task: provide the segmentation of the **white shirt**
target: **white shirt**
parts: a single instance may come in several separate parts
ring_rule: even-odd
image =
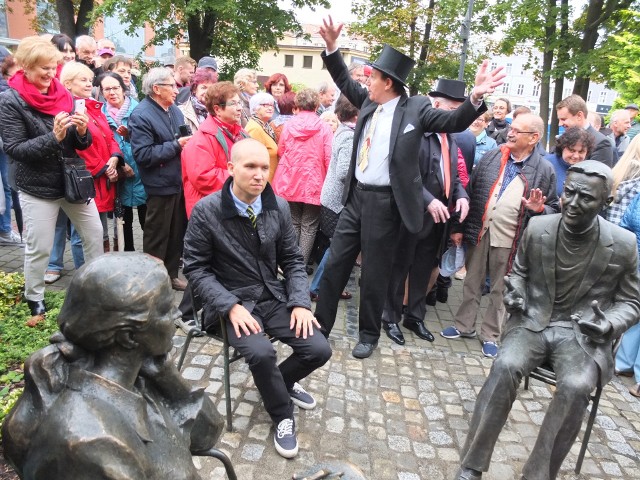
[[[371,140],[371,146],[369,151],[368,164],[363,173],[356,165],[355,174],[356,178],[359,182],[370,185],[390,186],[389,163],[390,141],[391,129],[394,113],[400,99],[399,96],[383,104],[378,116],[376,125]],[[372,118],[374,118],[372,113],[363,127],[359,141],[356,159],[358,158]]]

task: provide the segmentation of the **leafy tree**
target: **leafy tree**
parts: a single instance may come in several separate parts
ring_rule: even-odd
[[[222,76],[228,75],[241,67],[253,67],[257,65],[261,51],[277,47],[278,39],[286,30],[302,36],[303,32],[295,17],[293,10],[287,10],[280,7],[275,0],[179,0],[175,2],[164,0],[105,0],[94,10],[94,18],[107,14],[118,16],[122,22],[128,26],[127,33],[131,33],[138,27],[148,24],[153,28],[155,35],[152,43],[159,44],[166,40],[180,40],[187,32],[192,58],[198,58],[210,54],[222,59]],[[291,0],[292,6],[298,8],[305,6],[328,6],[328,0]]]
[[[428,92],[437,78],[456,78],[460,61],[460,46],[459,29],[466,11],[468,0],[431,0],[427,3],[417,0],[354,0],[352,10],[361,20],[350,25],[349,31],[361,35],[372,47],[372,56],[375,57],[386,43],[402,51],[417,62],[407,81],[411,95]],[[483,13],[487,5],[486,0],[477,0],[475,4],[473,21],[471,30],[475,32],[491,32],[494,24]],[[465,80],[472,83],[475,67],[479,62],[480,55],[477,49],[472,50],[468,63],[469,69],[465,73]]]
[[[94,7],[94,0],[48,0],[40,5],[47,7],[38,9],[38,0],[8,0],[7,4],[10,9],[12,3],[20,2],[24,4],[26,13],[30,14],[38,11],[38,15],[34,18],[32,26],[37,32],[47,31],[47,24],[59,24],[60,32],[66,34],[72,38],[89,33],[92,24],[91,19],[91,13]]]

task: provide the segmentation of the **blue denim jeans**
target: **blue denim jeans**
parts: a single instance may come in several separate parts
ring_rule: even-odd
[[[67,226],[68,216],[60,209],[56,224],[54,242],[49,261],[47,271],[55,271],[59,272],[63,270],[64,264],[64,252],[66,244]],[[84,264],[84,255],[81,237],[71,223],[71,250],[75,268],[78,269]]]
[[[319,289],[320,283],[329,254],[330,248],[327,248],[319,265],[318,266],[310,287],[310,292],[317,295],[319,293]]]
[[[10,187],[8,181],[8,160],[6,154],[0,149],[0,173],[2,180],[6,205],[6,210],[0,217],[0,233],[7,233],[12,230],[11,221],[11,217],[12,197]]]

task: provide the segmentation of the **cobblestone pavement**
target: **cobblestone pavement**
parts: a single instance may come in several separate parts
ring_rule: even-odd
[[[405,331],[406,346],[397,346],[383,335],[375,352],[369,359],[357,360],[350,353],[356,342],[358,293],[356,280],[359,272],[356,267],[348,288],[354,295],[353,299],[341,302],[335,328],[330,337],[334,353],[329,363],[301,383],[315,397],[318,404],[314,410],[295,410],[300,451],[294,460],[281,459],[273,447],[273,429],[244,361],[235,362],[231,368],[234,431],[224,433],[218,446],[230,456],[240,480],[267,480],[291,478],[293,473],[307,471],[312,465],[331,460],[348,461],[358,466],[369,480],[428,480],[453,479],[459,460],[459,450],[465,438],[475,399],[493,362],[481,356],[479,342],[474,339],[447,340],[437,335],[432,345]],[[640,479],[640,402],[626,391],[632,379],[614,378],[604,391],[581,475],[573,473],[584,429],[564,463],[559,478],[563,480],[592,479]],[[533,380],[529,391],[521,389],[494,451],[491,469],[484,477],[489,480],[519,479],[521,470],[533,446],[552,392],[550,387]],[[221,345],[213,340],[197,338],[192,341],[183,371],[184,377],[204,386],[224,416],[224,405]],[[455,280],[447,303],[428,308],[426,326],[434,333],[449,325],[461,299],[461,281]],[[0,271],[22,270],[22,252],[20,248],[0,246]],[[220,463],[213,459],[194,457],[203,479],[226,479]],[[51,289],[65,289],[73,272],[67,272]],[[184,343],[185,336],[178,329],[174,341],[177,353]],[[277,344],[279,358],[288,355],[288,347]],[[64,260],[70,268],[72,263],[68,249]],[[138,231],[135,245],[142,246]]]

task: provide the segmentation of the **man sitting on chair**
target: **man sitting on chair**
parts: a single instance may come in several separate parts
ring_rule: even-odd
[[[524,232],[510,276],[505,278],[506,289],[504,299],[510,317],[506,323],[501,350],[477,399],[466,442],[461,454],[461,467],[456,480],[477,480],[488,470],[493,449],[513,403],[520,380],[542,364],[549,363],[557,377],[557,389],[551,401],[532,452],[523,469],[523,480],[554,480],[578,433],[592,392],[598,384],[603,386],[611,379],[613,372],[612,342],[638,321],[640,306],[638,286],[636,240],[633,234],[599,217],[598,213],[611,202],[612,170],[600,161],[588,160],[571,166],[568,170],[562,197],[562,213],[532,218]]]
[[[276,196],[267,181],[269,173],[269,155],[265,146],[253,139],[244,139],[235,144],[228,167],[230,175],[222,189],[200,200],[192,211],[185,239],[184,256],[184,273],[196,294],[200,297],[210,320],[213,312],[221,314],[229,332],[229,343],[245,358],[268,412],[275,424],[274,444],[279,454],[286,458],[294,457],[298,450],[293,413],[293,403],[304,409],[314,408],[317,402],[297,382],[325,364],[331,356],[331,349],[325,337],[313,328],[320,328],[311,311],[306,270],[293,227],[287,202]],[[275,351],[267,335],[282,341],[293,349],[293,353],[277,366]],[[285,281],[277,279],[279,266],[284,273]]]

